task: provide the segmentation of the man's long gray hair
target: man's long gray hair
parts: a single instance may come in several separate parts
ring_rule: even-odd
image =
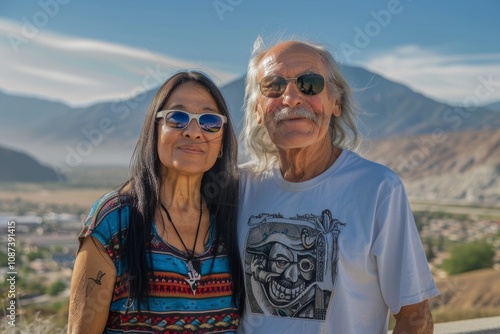
[[[258,98],[260,93],[258,77],[259,66],[266,53],[275,45],[265,46],[260,35],[254,43],[252,54],[249,62],[246,80],[245,96],[243,108],[244,112],[244,125],[240,137],[254,172],[260,172],[278,163],[278,151],[271,139],[265,126],[257,123],[255,112],[257,110]],[[328,91],[339,103],[341,110],[341,116],[331,118],[330,127],[330,134],[333,145],[345,149],[355,150],[359,145],[361,138],[356,126],[357,116],[357,105],[350,87],[339,71],[337,64],[332,55],[325,47],[310,42],[296,41],[305,44],[315,49],[325,62],[329,77],[325,79]]]

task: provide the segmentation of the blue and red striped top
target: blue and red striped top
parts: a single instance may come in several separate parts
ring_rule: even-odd
[[[212,219],[205,253],[195,258],[200,262],[201,278],[194,293],[188,282],[188,269],[186,265],[186,254],[168,244],[159,236],[154,224],[150,242],[150,253],[152,261],[148,261],[149,268],[153,267],[154,277],[149,279],[149,310],[142,307],[139,313],[134,302],[127,310],[128,294],[128,274],[123,271],[119,251],[124,242],[125,233],[119,233],[126,229],[130,221],[130,198],[115,191],[105,195],[94,204],[84,222],[84,226],[79,236],[80,241],[89,236],[96,238],[104,247],[115,264],[117,275],[105,333],[234,333],[238,327],[239,319],[238,310],[232,299],[232,280],[226,248],[223,244],[214,245],[213,238],[215,225]]]

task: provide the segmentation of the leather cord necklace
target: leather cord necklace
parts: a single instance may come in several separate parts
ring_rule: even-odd
[[[198,224],[195,239],[192,250],[190,252],[189,250],[184,242],[173,221],[166,207],[160,202],[161,207],[165,212],[168,219],[172,225],[178,237],[186,251],[187,255],[187,259],[186,264],[188,271],[188,278],[184,279],[190,286],[192,290],[194,295],[201,279],[201,268],[199,260],[195,259],[195,250],[196,246],[201,223],[202,215],[202,199],[200,195],[200,212]]]

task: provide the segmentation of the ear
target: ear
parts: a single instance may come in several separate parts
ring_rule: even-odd
[[[257,103],[255,111],[256,114],[257,124],[261,124],[263,120],[263,110],[259,103]]]
[[[339,117],[341,114],[341,107],[339,101],[336,99],[334,103],[334,104],[333,108],[332,113],[335,117]]]
[[[221,142],[221,145],[219,153],[217,157],[218,158],[220,159],[223,155],[223,145]]]

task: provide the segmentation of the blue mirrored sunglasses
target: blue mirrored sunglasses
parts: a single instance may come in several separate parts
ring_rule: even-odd
[[[181,130],[187,128],[190,123],[193,119],[196,119],[199,126],[203,131],[210,133],[215,133],[219,132],[222,127],[224,123],[227,123],[227,118],[223,115],[213,113],[195,114],[180,110],[163,110],[158,112],[156,117],[157,119],[164,118],[166,125],[171,128]]]

